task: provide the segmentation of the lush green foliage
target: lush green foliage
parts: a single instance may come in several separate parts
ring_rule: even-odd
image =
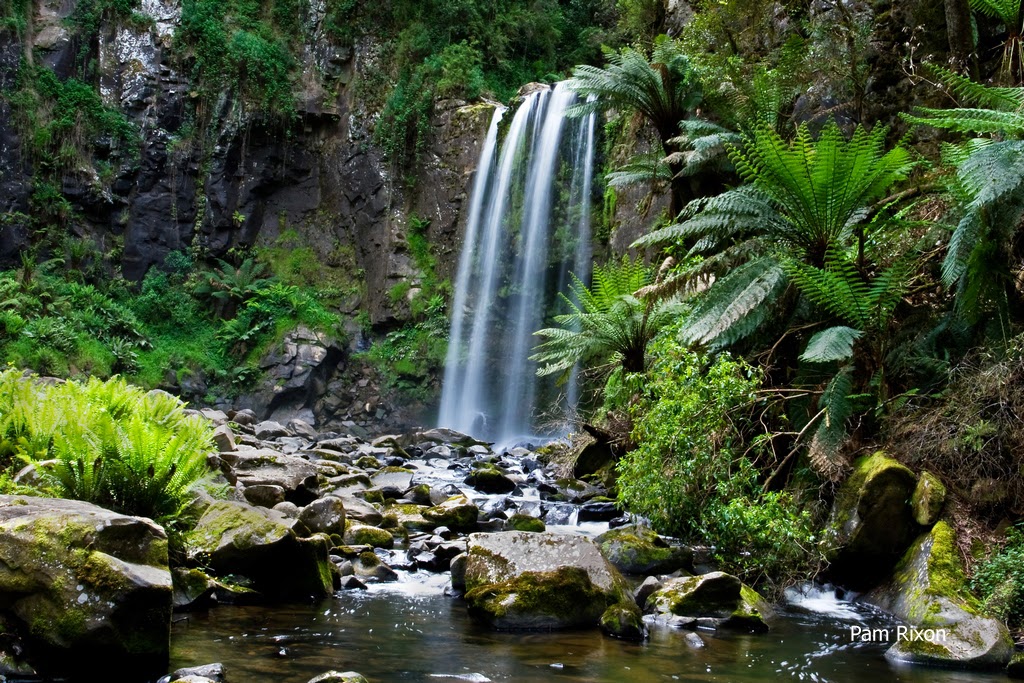
[[[633,406],[634,428],[631,438],[637,446],[617,463],[619,499],[626,507],[648,517],[659,532],[714,545],[721,566],[749,581],[760,582],[767,579],[783,584],[814,569],[817,561],[810,513],[800,511],[788,494],[760,492],[757,469],[743,451],[747,440],[738,426],[742,414],[758,400],[756,392],[761,380],[756,369],[723,353],[713,360],[679,346],[674,333],[661,335],[652,345],[653,364],[643,383],[641,400]]]
[[[1011,527],[1006,534],[1006,544],[974,567],[971,587],[982,600],[985,611],[1009,623],[1012,627],[1019,628],[1024,622],[1024,534],[1019,527]]]
[[[674,322],[683,309],[676,300],[644,301],[637,298],[636,293],[653,281],[653,269],[642,262],[625,257],[621,261],[594,268],[593,285],[589,288],[573,274],[570,295],[561,294],[562,301],[572,311],[554,318],[561,327],[538,330],[535,334],[543,339],[530,359],[541,363],[536,373],[541,376],[557,373],[567,375],[578,363],[587,368],[620,365],[625,372],[641,372],[645,369],[647,345],[662,328]]]
[[[148,393],[117,378],[105,382],[94,378],[84,383],[49,384],[11,369],[0,372],[0,439],[8,468],[19,459],[35,463],[47,490],[58,496],[91,502],[126,514],[146,516],[166,524],[174,522],[191,500],[190,490],[208,471],[206,455],[214,450],[211,425],[198,417],[184,415],[184,403],[164,392]]]

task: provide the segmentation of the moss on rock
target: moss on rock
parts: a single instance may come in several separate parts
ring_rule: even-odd
[[[647,528],[635,526],[627,526],[610,530],[595,539],[602,553],[616,568],[625,573],[641,575],[670,573],[680,569],[692,569],[693,552],[686,548],[669,546],[654,531]]]
[[[546,526],[543,520],[526,514],[517,513],[508,518],[507,528],[514,531],[519,531],[537,533],[541,533],[546,530]]]

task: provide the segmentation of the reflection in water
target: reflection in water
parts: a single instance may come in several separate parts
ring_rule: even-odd
[[[470,622],[463,603],[442,594],[445,575],[410,574],[399,584],[379,584],[364,592],[344,592],[315,605],[282,605],[266,607],[220,607],[176,623],[172,640],[172,668],[215,662],[225,663],[230,680],[302,683],[329,669],[359,671],[373,683],[396,681],[478,681],[628,683],[672,681],[739,683],[770,680],[827,683],[878,683],[889,680],[913,683],[982,683],[1006,678],[918,668],[896,668],[881,657],[886,646],[850,642],[848,626],[854,622],[885,626],[876,615],[845,604],[835,609],[850,610],[846,615],[816,612],[808,603],[789,611],[770,634],[718,636],[701,632],[707,647],[695,649],[685,644],[684,632],[663,628],[652,629],[650,641],[640,645],[609,639],[598,631],[494,633]]]

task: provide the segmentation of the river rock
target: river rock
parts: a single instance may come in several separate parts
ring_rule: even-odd
[[[276,598],[304,598],[331,594],[333,586],[327,555],[328,541],[324,535],[315,535],[307,539],[299,538],[292,530],[269,517],[270,511],[235,502],[219,501],[210,506],[203,515],[190,535],[190,556],[220,574],[240,574],[253,580],[259,591]]]
[[[963,668],[990,669],[1006,666],[1013,654],[1013,642],[1005,626],[998,620],[982,616],[976,603],[966,591],[966,580],[955,540],[955,531],[945,522],[938,522],[928,534],[920,536],[903,558],[890,579],[884,584],[866,594],[862,599],[887,611],[908,623],[923,638],[903,637],[886,652],[886,657],[893,661]],[[927,638],[931,630],[933,637]]]
[[[507,526],[510,530],[539,533],[546,531],[545,521],[527,514],[515,513],[507,521]]]
[[[262,441],[280,437],[289,436],[290,434],[287,428],[275,421],[271,420],[265,420],[254,425],[254,433],[257,439]]]
[[[566,628],[597,625],[608,608],[620,604],[622,609],[636,609],[626,583],[618,572],[601,554],[593,542],[581,536],[511,531],[498,534],[472,534],[469,538],[464,578],[467,603],[472,614],[499,629]]]
[[[285,490],[282,486],[271,484],[255,484],[246,486],[242,490],[242,494],[246,501],[253,505],[268,508],[274,508],[278,505],[285,502]]]
[[[910,504],[917,482],[916,477],[908,468],[880,452],[856,460],[853,472],[842,486],[836,498],[827,527],[827,539],[834,549],[830,554],[830,574],[836,582],[849,588],[862,589],[873,587],[888,575],[920,531]]]
[[[347,519],[374,526],[379,525],[383,520],[383,516],[381,512],[371,504],[360,498],[348,495],[339,496],[345,506]]]
[[[269,449],[261,449],[252,451],[236,452],[229,479],[246,487],[258,485],[275,485],[284,488],[286,499],[301,506],[310,503],[318,497],[319,487],[316,466],[303,458],[285,454]]]
[[[82,671],[83,667],[102,670],[116,660],[123,671],[165,665],[168,654],[173,587],[168,566],[167,536],[162,528],[148,519],[125,516],[81,501],[0,495],[0,601],[3,616],[26,640],[30,662],[41,672]]]
[[[441,526],[445,526],[457,531],[471,531],[476,527],[479,510],[464,494],[452,497],[440,504],[429,508],[422,512],[423,517],[427,520]]]
[[[171,570],[173,587],[173,611],[187,611],[206,608],[214,601],[216,583],[200,570],[180,567]]]
[[[699,620],[695,623],[720,628],[750,632],[763,632],[769,630],[765,620],[771,618],[772,612],[767,602],[752,589],[743,584],[737,577],[721,572],[712,572],[704,575],[669,579],[647,598],[645,610],[658,615],[672,615]]]
[[[214,663],[205,665],[178,669],[160,681],[169,681],[173,683],[176,681],[187,680],[203,679],[211,681],[215,683],[227,683],[227,678],[225,667],[220,663]]]
[[[308,683],[368,683],[367,679],[360,674],[352,671],[344,672],[330,671],[319,675],[309,680]]]
[[[682,569],[692,571],[693,553],[690,549],[681,547],[671,547],[653,530],[638,526],[628,526],[610,530],[595,539],[603,555],[620,571],[629,574],[643,575],[648,574],[666,574]]]
[[[303,508],[298,518],[309,530],[315,533],[338,534],[344,534],[346,529],[346,510],[343,502],[340,498],[332,496],[326,496],[312,502]]]
[[[464,483],[483,493],[508,493],[512,491],[516,488],[515,482],[497,468],[493,467],[487,467],[474,470],[464,481]]]
[[[383,529],[368,525],[356,523],[350,523],[345,530],[343,536],[345,544],[350,545],[366,545],[374,547],[387,548],[392,548],[394,544],[394,539],[391,533]]]

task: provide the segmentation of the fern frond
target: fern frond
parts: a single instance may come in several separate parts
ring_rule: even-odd
[[[804,353],[798,358],[803,361],[819,363],[848,360],[853,357],[853,349],[855,342],[863,336],[863,331],[845,326],[835,326],[818,332],[810,339]]]
[[[682,339],[687,343],[728,345],[748,335],[760,326],[770,312],[767,303],[776,298],[786,283],[785,272],[776,260],[771,258],[761,258],[742,265],[727,276],[718,281],[704,293],[681,330]]]
[[[849,397],[852,390],[852,371],[848,366],[843,368],[830,380],[818,402],[819,408],[824,412],[810,444],[808,455],[813,469],[822,477],[832,481],[839,481],[848,465],[841,455],[841,447],[846,438],[846,423],[853,414],[853,407]]]

